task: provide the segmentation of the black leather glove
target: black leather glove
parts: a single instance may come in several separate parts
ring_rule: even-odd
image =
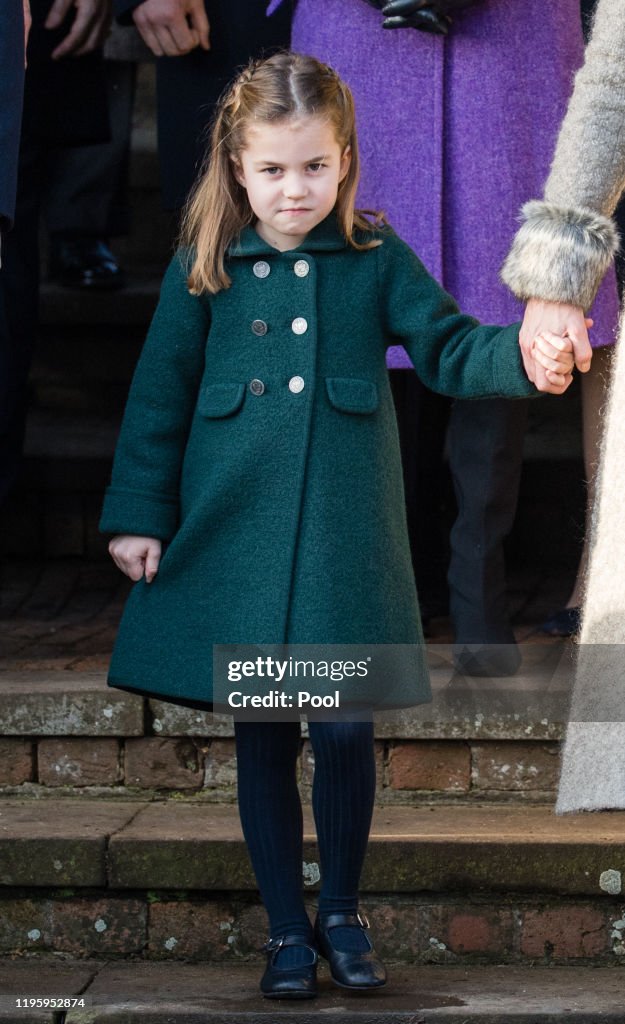
[[[406,28],[414,28],[436,34],[447,35],[452,21],[452,16],[459,11],[481,2],[481,0],[365,0],[371,5],[381,10],[385,16],[382,27],[387,29]]]

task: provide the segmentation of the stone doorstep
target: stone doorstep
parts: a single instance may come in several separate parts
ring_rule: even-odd
[[[361,885],[362,892],[473,892],[477,891],[561,894],[569,896],[621,896],[625,864],[625,812],[556,816],[550,806],[471,805],[384,806],[375,810]],[[256,888],[240,826],[237,807],[226,805],[191,805],[176,801],[152,802],[58,798],[43,801],[0,799],[0,885],[14,887],[105,887],[116,890],[139,889],[245,891]],[[305,808],[305,861],[314,868],[318,858],[310,806]]]
[[[524,662],[517,676],[497,679],[469,679],[454,673],[451,661],[451,645],[428,645],[434,702],[405,710],[376,716],[376,736],[380,739],[442,739],[557,740],[562,738],[571,687],[570,648],[563,644],[522,644]],[[105,672],[2,670],[0,661],[0,736],[140,736],[144,734],[144,698],[107,686]],[[170,702],[150,699],[148,703],[154,735],[162,736],[232,737],[232,718],[180,707]]]
[[[90,672],[26,670],[0,672],[0,736],[26,735],[33,736],[140,736],[144,734],[143,717],[143,699],[107,686],[105,672]]]
[[[259,964],[234,965],[64,960],[51,961],[38,957],[31,960],[0,960],[2,1005],[0,1021],[55,1024],[59,1017],[45,1011],[27,1014],[10,1009],[6,996],[45,996],[84,997],[88,1004],[84,1009],[68,1009],[64,1024],[258,1024],[316,1024],[326,1016],[346,1024],[529,1024],[623,1024],[623,973],[619,968],[485,966],[466,968],[431,966],[389,966],[389,981],[386,987],[371,993],[346,992],[333,984],[323,961],[319,970],[319,998],[299,1003],[266,1001],[259,993]]]

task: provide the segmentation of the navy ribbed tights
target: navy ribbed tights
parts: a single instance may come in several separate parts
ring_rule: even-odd
[[[302,882],[303,844],[302,806],[296,779],[296,765],[301,739],[300,722],[235,722],[239,810],[242,827],[262,899],[268,914],[271,936],[300,933],[305,941],[312,939],[310,922],[304,904]],[[309,721],[309,733],[315,760],[312,802],[318,841],[322,886],[319,898],[319,913],[356,912],[358,904],[358,887],[370,829],[376,782],[372,721]],[[352,927],[333,930],[333,942],[346,948],[364,949],[362,932]],[[279,953],[281,967],[290,965],[297,956],[298,947],[288,947]]]

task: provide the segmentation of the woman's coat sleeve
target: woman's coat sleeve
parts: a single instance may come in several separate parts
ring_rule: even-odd
[[[625,187],[625,0],[599,0],[583,65],[576,75],[574,90],[560,131],[543,201],[532,200],[521,209],[523,222],[502,270],[502,278],[520,300],[532,298],[570,303],[588,309],[618,247],[618,236],[611,216]]]
[[[379,262],[380,301],[386,317],[385,330],[391,344],[403,344],[419,377],[430,389],[450,396],[464,398],[537,396],[538,392],[523,370],[518,338],[520,324],[504,327],[482,325],[473,317],[461,313],[455,301],[432,277],[410,247],[390,232],[377,250]]]
[[[99,527],[102,532],[135,534],[169,540],[175,532],[178,518],[178,495],[181,466],[204,365],[206,341],[211,321],[206,300],[188,294],[186,275],[180,256],[176,254],[169,265],[163,281],[158,305],[133,377],[115,454],[110,485],[107,489]]]

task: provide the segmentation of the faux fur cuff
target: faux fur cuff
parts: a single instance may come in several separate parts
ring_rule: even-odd
[[[574,304],[588,310],[593,301],[600,283],[619,245],[619,237],[614,224],[610,218],[583,207],[562,207],[543,201],[534,200],[525,204],[521,210],[524,222],[517,233],[501,272],[501,278],[518,298],[525,301],[531,298]]]

